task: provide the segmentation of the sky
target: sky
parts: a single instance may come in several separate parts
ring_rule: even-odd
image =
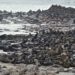
[[[75,0],[0,0],[0,10],[4,10],[13,11],[29,11],[30,9],[35,11],[39,9],[43,10],[47,9],[52,5],[60,5],[68,7],[74,7],[75,9]]]

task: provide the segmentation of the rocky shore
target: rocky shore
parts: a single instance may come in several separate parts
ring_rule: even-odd
[[[40,10],[34,11],[30,10],[29,12],[16,12],[0,11],[0,75],[75,75],[75,9],[73,8],[66,8],[59,5],[52,5],[49,9],[45,10]]]
[[[75,68],[71,67],[69,68],[65,68],[60,66],[56,67],[50,66],[39,66],[31,64],[30,65],[24,64],[16,64],[2,63],[0,61],[0,75],[74,75],[75,73]]]
[[[74,55],[75,47],[75,37],[74,35],[75,31],[62,32],[50,30],[46,31],[43,30],[41,31],[35,35],[31,35],[31,34],[27,36],[23,36],[19,35],[21,36],[4,35],[0,36],[0,50],[5,52],[1,54],[0,55],[0,61],[6,62],[17,63],[33,64],[35,64],[37,61],[39,65],[47,65],[45,66],[49,65],[58,64],[64,66],[64,67],[75,66],[75,61],[74,63],[75,59],[74,57],[75,53]]]
[[[0,62],[2,62],[1,64],[1,68],[0,69],[1,69],[0,73],[3,75],[67,75],[67,74],[74,75],[75,71],[75,34],[74,36],[75,32],[74,30],[72,31],[62,32],[58,31],[54,31],[50,29],[46,30],[42,30],[37,33],[34,35],[29,34],[28,36],[22,35],[14,35],[16,36],[10,35],[4,35],[0,36]],[[6,64],[3,68],[2,66],[3,62],[4,64]],[[18,69],[21,68],[22,70]],[[18,68],[16,69],[13,68]],[[6,73],[7,71],[7,74]],[[13,73],[10,73],[11,72]],[[20,73],[21,71],[21,74]]]

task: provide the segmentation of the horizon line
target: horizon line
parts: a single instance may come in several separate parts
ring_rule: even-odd
[[[73,6],[71,5],[70,7],[69,5],[51,4],[51,5],[28,5],[28,4],[27,5],[22,5],[20,4],[20,5],[16,5],[16,6],[14,5],[13,6],[8,5],[7,7],[9,8],[4,8],[3,10],[2,8],[6,6],[4,6],[2,8],[0,7],[0,10],[3,11],[5,10],[5,11],[11,12],[11,11],[15,13],[15,12],[28,12],[28,11],[32,10],[32,11],[36,11],[40,9],[42,11],[42,10],[46,10],[49,9],[52,5],[57,5],[57,6],[65,7],[65,8],[74,8],[75,9],[75,6]],[[21,6],[30,6],[28,8],[22,7]],[[4,4],[7,5],[7,4]],[[10,7],[9,6],[10,6]],[[15,7],[14,6],[15,6]]]

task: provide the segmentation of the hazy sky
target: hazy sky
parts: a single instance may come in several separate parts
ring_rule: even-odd
[[[33,10],[42,9],[40,10],[44,9],[47,9],[48,8],[53,4],[55,4],[64,6],[75,7],[75,0],[0,0],[0,9],[3,10],[7,10],[12,11],[10,10],[15,11],[27,11],[31,9]]]

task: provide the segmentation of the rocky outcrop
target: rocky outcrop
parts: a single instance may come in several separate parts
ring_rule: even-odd
[[[8,62],[16,64],[24,63],[25,64],[34,64],[38,63],[39,65],[43,65],[45,66],[57,64],[57,65],[61,65],[65,67],[75,66],[75,41],[74,37],[75,39],[74,33],[75,35],[75,31],[63,32],[50,30],[48,31],[43,30],[41,31],[34,36],[32,35],[25,36],[23,37],[18,38],[20,37],[18,37],[12,36],[16,38],[15,39],[13,38],[14,39],[11,38],[10,40],[13,40],[8,42],[10,43],[7,42],[9,41],[5,39],[5,42],[1,43],[3,42],[0,43],[4,46],[1,48],[2,50],[7,52],[7,54],[0,54],[0,61],[4,62]],[[7,35],[6,39],[8,37]],[[13,44],[12,41],[14,42]],[[4,39],[3,40],[4,42]]]

